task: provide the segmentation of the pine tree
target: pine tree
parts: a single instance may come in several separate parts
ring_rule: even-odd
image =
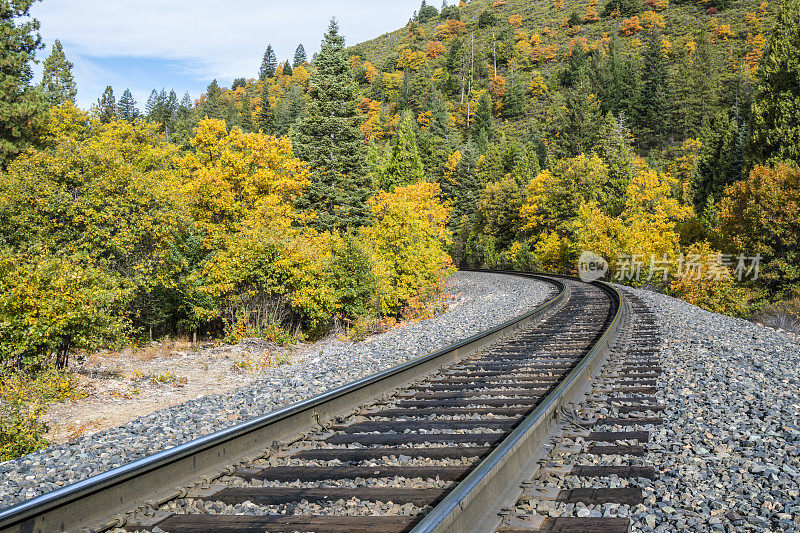
[[[283,64],[283,75],[287,76],[291,76],[293,73],[293,69],[289,61],[287,59]]]
[[[564,109],[559,125],[561,131],[557,141],[562,153],[566,157],[575,157],[590,150],[594,146],[597,139],[601,115],[599,103],[588,87],[588,82],[568,92]]]
[[[259,131],[267,135],[275,135],[276,133],[275,128],[276,122],[273,109],[272,109],[269,98],[269,83],[265,81],[262,81],[262,89],[260,97],[261,101],[261,105],[257,117],[257,124]]]
[[[310,80],[309,101],[305,114],[298,122],[294,131],[294,144],[297,156],[309,163],[312,174],[311,183],[299,206],[317,211],[316,227],[324,229],[352,230],[366,223],[369,219],[367,200],[371,194],[365,164],[365,148],[360,128],[356,105],[355,85],[350,69],[348,56],[337,22],[333,19],[324,38],[321,51],[315,62],[315,70]]]
[[[145,108],[145,112],[148,119],[152,117],[157,107],[159,95],[156,89],[153,89],[150,94],[146,103]]]
[[[234,80],[231,86],[231,91],[235,91],[237,88],[242,87],[242,88],[246,87],[246,82],[245,78],[241,77],[235,79]]]
[[[253,132],[255,129],[252,113],[252,108],[249,94],[246,92],[242,97],[241,118],[240,125],[243,131],[247,133]]]
[[[470,133],[470,137],[476,148],[482,154],[487,148],[492,136],[493,121],[491,97],[485,91],[479,99]]]
[[[188,92],[185,92],[185,93],[180,102],[179,107],[180,108],[182,107],[183,109],[188,110],[192,109],[193,106],[191,98]]]
[[[45,118],[46,105],[34,87],[30,85],[32,74],[31,63],[34,59],[36,51],[41,48],[41,39],[38,33],[39,22],[29,17],[29,9],[34,0],[5,0],[0,9],[0,85],[0,169],[4,169],[12,158],[29,147],[38,143]]]
[[[640,125],[645,139],[645,145],[651,147],[658,146],[666,140],[671,122],[672,97],[670,89],[669,68],[663,49],[661,35],[657,30],[653,30],[649,33],[643,58],[642,89],[643,120]]]
[[[74,104],[77,93],[77,88],[72,73],[73,64],[66,58],[61,44],[59,40],[55,40],[51,53],[43,63],[43,77],[41,85],[42,90],[49,105],[54,106],[59,105],[66,102],[70,102]]]
[[[519,76],[515,74],[511,76],[510,87],[504,96],[503,101],[503,116],[510,119],[519,118],[525,111],[525,88]]]
[[[259,73],[259,80],[262,81],[269,77],[273,77],[276,71],[278,65],[276,55],[270,43],[269,44],[262,59],[262,62]]]
[[[754,94],[751,115],[751,130],[748,154],[748,161],[750,165],[767,163],[772,164],[785,161],[800,165],[800,76],[800,0],[785,0],[779,11],[778,19],[761,61],[757,77],[758,81]]]
[[[449,226],[453,230],[460,225],[463,219],[471,219],[475,212],[476,202],[481,190],[480,181],[477,172],[478,155],[473,144],[469,142],[461,149],[461,158],[450,176],[441,183],[442,190],[444,198],[452,202],[452,212]]]
[[[674,83],[674,119],[675,129],[682,132],[687,138],[699,135],[704,118],[708,117],[719,103],[719,73],[720,69],[713,48],[707,37],[707,32],[703,31],[697,37],[695,51],[691,56],[687,55],[678,63]]]
[[[391,191],[398,186],[404,186],[424,180],[423,164],[419,154],[414,128],[414,120],[412,111],[405,111],[397,131],[391,142],[390,156],[384,174],[379,181],[381,189]]]
[[[216,79],[214,79],[208,86],[206,92],[206,97],[201,106],[201,116],[214,119],[224,119],[220,102],[221,94],[221,90]]]
[[[297,46],[297,48],[294,56],[293,67],[296,68],[301,65],[307,61],[307,55],[304,47],[302,43]]]
[[[102,123],[106,123],[110,122],[116,118],[116,102],[112,86],[107,86],[102,95],[97,102],[97,114],[99,119]]]
[[[136,107],[136,102],[130,90],[126,88],[117,105],[117,114],[120,119],[130,122],[134,121],[139,115],[139,111]]]

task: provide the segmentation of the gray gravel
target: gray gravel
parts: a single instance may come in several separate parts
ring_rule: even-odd
[[[706,312],[678,300],[637,289],[636,294],[656,313],[665,333],[661,356],[664,372],[661,378],[663,401],[667,407],[664,426],[653,432],[650,447],[655,453],[648,454],[661,474],[653,483],[642,480],[649,509],[636,517],[633,530],[641,531],[800,531],[800,359],[800,343],[797,337],[748,322]]]
[[[337,341],[326,343],[320,351],[292,365],[270,369],[257,381],[248,387],[224,394],[202,397],[137,419],[121,427],[91,435],[63,445],[55,446],[10,462],[0,463],[0,510],[25,500],[227,427],[229,415],[245,420],[299,401],[430,352],[520,315],[544,301],[552,290],[549,285],[523,278],[491,274],[457,273],[449,284],[448,291],[453,297],[448,312],[436,318],[389,331],[357,344]]]

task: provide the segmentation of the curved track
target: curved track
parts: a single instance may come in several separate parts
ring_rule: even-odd
[[[203,531],[462,531],[486,527],[497,517],[496,504],[515,495],[505,493],[516,485],[563,407],[585,392],[592,376],[596,375],[622,327],[626,305],[617,291],[603,284],[586,284],[565,278],[538,277],[558,287],[558,295],[526,316],[443,350],[314,399],[42,497],[0,513],[0,532],[78,530],[78,524],[136,531],[198,532]]]

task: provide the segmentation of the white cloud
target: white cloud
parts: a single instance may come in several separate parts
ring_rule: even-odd
[[[280,59],[292,58],[297,44],[302,42],[309,54],[316,50],[331,16],[337,16],[343,33],[350,43],[362,41],[402,26],[419,4],[419,0],[326,1],[296,0],[292,2],[234,0],[225,3],[205,0],[150,0],[128,1],[100,0],[46,0],[33,6],[32,13],[42,22],[42,33],[48,42],[60,39],[67,50],[82,56],[155,58],[188,62],[186,75],[198,80],[223,79],[256,74],[262,53],[269,42],[274,46]]]

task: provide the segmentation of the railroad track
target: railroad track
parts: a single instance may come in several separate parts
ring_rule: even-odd
[[[598,531],[628,529],[625,520],[578,516],[551,519],[535,513],[541,491],[532,487],[557,448],[547,445],[553,431],[586,442],[626,440],[633,435],[589,430],[576,437],[560,429],[566,419],[574,425],[573,405],[588,393],[595,404],[598,393],[592,379],[620,353],[633,353],[630,328],[639,323],[629,315],[627,301],[613,288],[603,284],[584,284],[572,279],[534,276],[553,285],[558,294],[531,313],[441,351],[282,410],[101,475],[0,512],[0,531],[79,531],[84,526],[94,530],[191,532],[210,531],[347,531],[356,532],[508,530]],[[651,392],[649,372],[646,391],[629,383],[622,388],[628,394]],[[654,339],[641,337],[642,349],[651,355]],[[564,501],[588,499],[573,490]],[[625,350],[611,350],[619,338],[625,340]],[[636,316],[646,313],[641,304],[634,302]],[[601,491],[592,493],[594,500],[610,498]],[[627,474],[653,474],[634,468]]]

